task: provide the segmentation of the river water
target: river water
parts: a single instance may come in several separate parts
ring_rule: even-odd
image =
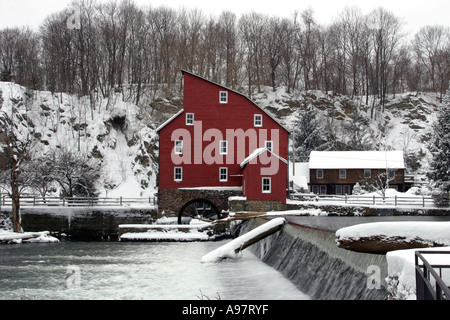
[[[205,299],[268,300],[310,299],[280,273],[267,265],[246,249],[240,260],[225,260],[219,263],[200,263],[200,257],[226,243],[227,240],[217,242],[161,243],[97,242],[83,242],[63,241],[59,243],[16,244],[0,245],[0,299],[43,299],[47,300],[60,299],[81,300],[85,299],[162,300],[186,299],[191,300]]]

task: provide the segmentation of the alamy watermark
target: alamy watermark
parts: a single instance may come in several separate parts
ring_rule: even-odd
[[[279,162],[275,155],[279,154],[279,129],[260,129],[257,131],[252,128],[246,130],[240,129],[226,129],[224,135],[222,130],[215,128],[209,128],[203,132],[203,126],[202,121],[194,121],[193,126],[193,132],[184,128],[178,128],[172,132],[171,139],[174,145],[171,155],[171,159],[174,165],[187,164],[241,164],[246,158],[246,150],[254,151],[262,146],[267,148],[267,142],[270,142],[270,149],[273,154],[266,152],[259,155],[260,164],[271,166],[261,168],[261,175],[273,175],[277,173],[279,169]],[[255,164],[257,161],[256,156],[248,163]],[[204,147],[204,143],[209,143]]]
[[[68,29],[81,29],[81,11],[79,7],[75,4],[73,4],[72,9],[72,15],[69,16],[67,20],[66,25]]]
[[[71,265],[67,267],[66,274],[66,285],[68,289],[77,288],[81,287],[81,270],[79,266]]]
[[[370,265],[367,269],[366,273],[367,275],[367,279],[366,284],[368,289],[380,289],[381,287],[381,270],[379,266],[375,265]]]

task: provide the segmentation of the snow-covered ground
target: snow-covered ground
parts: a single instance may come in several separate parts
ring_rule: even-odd
[[[388,277],[385,279],[388,285],[388,289],[391,299],[404,300],[416,300],[415,262],[415,252],[419,249],[409,249],[407,250],[399,250],[388,252],[386,256],[388,264]],[[449,254],[423,254],[426,260],[432,265],[450,265],[450,247],[444,247],[420,249],[420,251],[445,251]],[[442,279],[447,286],[450,286],[450,269],[443,269],[442,274]],[[419,264],[423,264],[420,261]]]
[[[132,198],[153,196],[156,191],[156,183],[157,163],[154,159],[157,155],[157,135],[147,113],[134,104],[125,101],[118,93],[107,100],[99,97],[95,102],[95,110],[91,109],[91,103],[87,97],[80,97],[64,93],[52,93],[48,91],[33,91],[31,99],[27,106],[27,118],[31,119],[33,126],[33,133],[37,140],[33,145],[33,156],[38,157],[63,147],[69,151],[86,156],[90,163],[100,162],[99,177],[95,185],[100,197],[127,197]],[[0,88],[4,101],[1,110],[9,114],[13,107],[21,112],[25,110],[23,103],[20,108],[13,105],[13,101],[26,101],[27,88],[13,83],[0,81]],[[28,128],[22,125],[18,129],[25,137]],[[55,184],[55,195],[59,195],[59,186]],[[123,124],[117,123],[116,119],[122,119]]]

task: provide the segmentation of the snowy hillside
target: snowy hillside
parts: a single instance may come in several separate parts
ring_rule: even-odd
[[[3,93],[3,103],[2,110],[10,115],[12,107],[27,111],[28,125],[33,128],[33,135],[36,141],[33,145],[32,150],[33,157],[39,157],[58,148],[65,148],[75,153],[86,156],[90,163],[100,163],[100,171],[96,186],[100,196],[122,197],[137,197],[154,195],[155,190],[157,171],[157,138],[153,126],[148,117],[136,105],[123,102],[119,96],[101,100],[95,102],[95,110],[86,97],[78,98],[74,95],[38,91],[32,92],[18,85],[0,81],[0,89]],[[26,133],[29,129],[23,126],[19,129]],[[27,103],[17,103],[27,100],[27,93],[29,98]]]
[[[330,150],[352,150],[351,136],[355,130],[360,131],[361,141],[372,150],[400,150],[404,152],[407,169],[408,173],[413,174],[419,179],[426,180],[425,174],[430,157],[426,144],[430,140],[432,124],[436,121],[439,102],[436,94],[428,93],[407,93],[388,96],[384,110],[370,96],[367,105],[365,97],[351,97],[331,93],[327,94],[321,91],[311,90],[306,92],[286,93],[285,88],[281,87],[275,93],[267,86],[262,93],[256,94],[253,98],[255,102],[277,118],[290,129],[294,127],[293,123],[303,105],[312,105],[317,111],[323,133],[331,142],[328,146]]]
[[[86,97],[43,91],[29,91],[25,88],[12,83],[0,82],[0,89],[3,93],[3,103],[2,110],[9,114],[12,107],[25,109],[36,140],[32,151],[35,157],[62,147],[84,155],[92,162],[100,163],[100,170],[96,185],[99,196],[122,197],[132,197],[151,196],[156,192],[158,157],[158,136],[155,131],[158,126],[182,107],[182,98],[175,92],[161,90],[150,101],[139,106],[124,101],[120,92],[108,99],[99,98],[92,102]],[[305,103],[316,108],[323,131],[335,134],[326,136],[335,140],[331,147],[338,148],[349,144],[349,130],[356,125],[363,135],[365,140],[376,149],[384,150],[386,141],[388,150],[403,150],[407,156],[409,170],[423,175],[426,170],[429,155],[425,144],[430,138],[430,127],[435,120],[438,103],[434,94],[403,94],[389,98],[383,113],[380,106],[371,110],[372,100],[366,106],[365,99],[356,97],[352,100],[346,96],[328,94],[318,91],[287,93],[283,86],[274,93],[270,87],[263,87],[263,92],[252,95],[252,100],[265,109],[289,128],[293,127],[293,121]],[[26,101],[27,93],[30,101],[20,106],[19,100]],[[355,123],[355,114],[359,117]],[[23,127],[24,133],[28,129]]]

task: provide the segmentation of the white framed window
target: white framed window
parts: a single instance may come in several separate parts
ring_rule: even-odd
[[[262,127],[263,123],[261,122],[263,122],[262,115],[260,114],[255,114],[254,117],[254,126],[257,127]]]
[[[262,193],[271,193],[271,178],[269,177],[263,177],[262,180]]]
[[[220,143],[220,149],[219,151],[220,155],[227,155],[228,153],[228,141],[224,140],[221,140]]]
[[[186,125],[194,125],[194,113],[186,113]]]
[[[183,178],[183,172],[182,167],[175,167],[174,170],[174,181],[179,182],[181,182]]]
[[[226,167],[223,167],[219,168],[219,181],[222,182],[227,182],[228,180],[228,168]]]
[[[316,170],[316,178],[319,179],[323,179],[324,175],[323,173],[323,169],[320,169]]]
[[[265,148],[266,148],[270,151],[272,151],[273,143],[273,141],[265,141]]]
[[[320,185],[320,192],[321,196],[323,194],[327,194],[327,186],[325,185]]]
[[[342,195],[342,185],[336,185],[335,193],[338,195]]]
[[[371,169],[364,169],[364,178],[371,178]]]
[[[183,141],[181,140],[177,140],[175,141],[174,150],[175,154],[183,154]]]
[[[346,169],[339,169],[339,178],[342,179],[346,179]]]
[[[319,194],[319,186],[317,185],[313,185],[312,188],[312,192],[315,194]]]
[[[344,194],[349,195],[350,195],[350,185],[344,185]]]
[[[219,94],[219,102],[222,104],[227,104],[228,102],[228,91],[220,91]]]

